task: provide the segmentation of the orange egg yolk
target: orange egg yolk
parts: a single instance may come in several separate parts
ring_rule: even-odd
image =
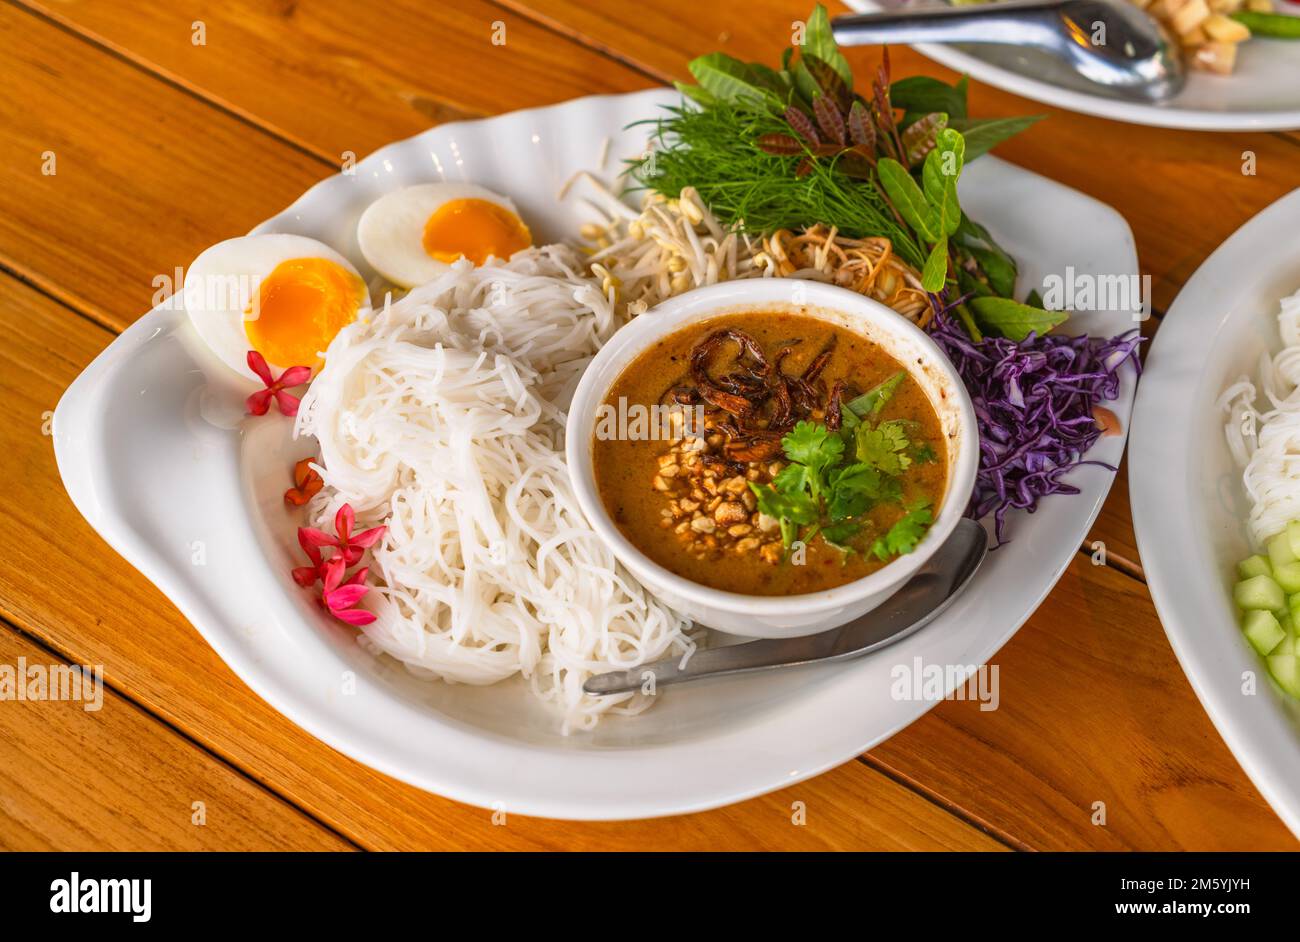
[[[513,213],[498,204],[480,199],[459,199],[446,202],[435,211],[426,222],[423,238],[424,250],[434,259],[448,263],[463,257],[480,266],[491,256],[504,260],[531,244],[531,235],[526,225]]]
[[[355,275],[333,261],[317,258],[300,258],[281,261],[261,283],[257,311],[249,311],[245,331],[252,347],[264,356],[270,364],[283,368],[302,365],[316,368],[322,365],[318,353],[325,350],[339,330],[354,320],[365,293],[364,283]]]

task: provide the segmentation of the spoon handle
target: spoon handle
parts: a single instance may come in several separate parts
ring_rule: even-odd
[[[800,638],[762,640],[714,648],[701,649],[682,657],[658,661],[623,671],[614,671],[593,676],[584,683],[584,690],[590,694],[602,695],[632,692],[644,689],[649,691],[658,686],[678,683],[705,676],[739,673],[808,662],[826,657],[827,637],[824,633]]]
[[[895,642],[920,629],[944,611],[971,580],[987,553],[985,531],[974,521],[962,519],[950,537],[899,591],[878,607],[838,628],[796,638],[762,640],[694,651],[688,656],[657,661],[627,670],[602,673],[585,680],[584,689],[589,694],[604,695],[639,691],[651,693],[660,685],[674,684],[706,676],[732,674],[857,657]]]
[[[1060,20],[1056,13],[1063,5],[1063,0],[1036,0],[1027,3],[956,6],[840,16],[831,23],[835,40],[844,45],[935,43],[992,43],[1054,47],[1059,41]]]

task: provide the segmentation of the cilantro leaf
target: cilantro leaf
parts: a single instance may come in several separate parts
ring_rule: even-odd
[[[802,492],[809,488],[811,475],[809,468],[805,465],[792,462],[781,469],[773,479],[772,486],[779,492],[786,494],[792,494]]]
[[[844,441],[837,435],[831,433],[825,425],[804,420],[799,422],[781,441],[786,457],[791,461],[803,464],[817,470],[828,468],[837,463],[844,451]]]
[[[863,525],[850,521],[846,521],[827,526],[821,529],[821,534],[824,542],[833,547],[847,553],[852,551],[852,547],[848,545],[849,541],[861,531]]]
[[[864,514],[882,495],[884,479],[878,470],[862,463],[853,463],[833,470],[828,477],[829,488],[828,511],[831,520],[835,522]]]
[[[890,475],[899,475],[911,465],[911,458],[905,453],[910,444],[906,431],[908,423],[898,420],[890,420],[882,423],[874,429],[862,424],[856,431],[856,454],[859,461]]]
[[[751,482],[750,487],[757,499],[758,508],[761,512],[778,520],[789,520],[796,524],[803,525],[814,523],[819,518],[819,508],[811,495],[803,491],[779,491],[769,487],[760,486]]]
[[[925,464],[937,462],[938,458],[936,453],[929,443],[923,443],[913,451],[912,456],[913,460],[919,464]]]
[[[913,506],[908,513],[894,524],[885,536],[878,538],[872,543],[871,551],[879,560],[886,561],[895,556],[912,552],[923,537],[933,521],[933,516],[927,500]]]

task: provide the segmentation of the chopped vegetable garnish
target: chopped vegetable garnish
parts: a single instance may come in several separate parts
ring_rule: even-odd
[[[1081,459],[1102,433],[1092,410],[1099,400],[1114,400],[1119,393],[1120,367],[1129,360],[1140,369],[1136,351],[1141,339],[1135,330],[1111,339],[1030,334],[1022,341],[990,336],[977,344],[951,317],[941,313],[931,323],[930,334],[952,361],[972,397],[980,431],[981,459],[968,515],[978,519],[993,512],[998,545],[1003,544],[1006,513],[1018,507],[1033,512],[1039,499],[1053,493],[1077,494],[1079,489],[1061,479],[1080,464],[1102,464]]]
[[[801,537],[806,544],[819,532],[826,543],[847,553],[857,549],[874,554],[881,562],[912,551],[932,522],[928,500],[917,503],[866,547],[853,545],[860,536],[871,537],[870,522],[863,516],[877,506],[903,503],[902,476],[913,460],[904,453],[910,445],[906,432],[908,421],[893,419],[871,426],[872,402],[881,404],[898,385],[899,377],[894,377],[861,398],[857,427],[833,430],[820,423],[803,420],[780,440],[788,464],[775,477],[770,486],[750,485],[761,511],[779,521],[786,547]],[[887,387],[889,392],[868,401],[870,395]]]

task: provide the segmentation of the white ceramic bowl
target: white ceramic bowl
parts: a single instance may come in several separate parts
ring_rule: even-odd
[[[568,465],[577,496],[587,518],[621,563],[660,598],[698,622],[737,635],[772,638],[807,635],[840,625],[878,606],[902,586],[948,537],[963,513],[973,489],[978,461],[977,425],[970,398],[949,360],[925,333],[884,305],[842,288],[800,280],[770,278],[736,281],[693,290],[660,304],[619,330],[594,359],[576,390],[566,427]],[[783,597],[755,596],[718,590],[676,575],[638,550],[613,523],[596,489],[591,446],[599,408],[621,372],[653,343],[687,325],[721,315],[753,310],[788,311],[822,319],[860,334],[906,365],[937,411],[948,447],[948,479],[937,519],[915,550],[862,579],[826,591]]]

